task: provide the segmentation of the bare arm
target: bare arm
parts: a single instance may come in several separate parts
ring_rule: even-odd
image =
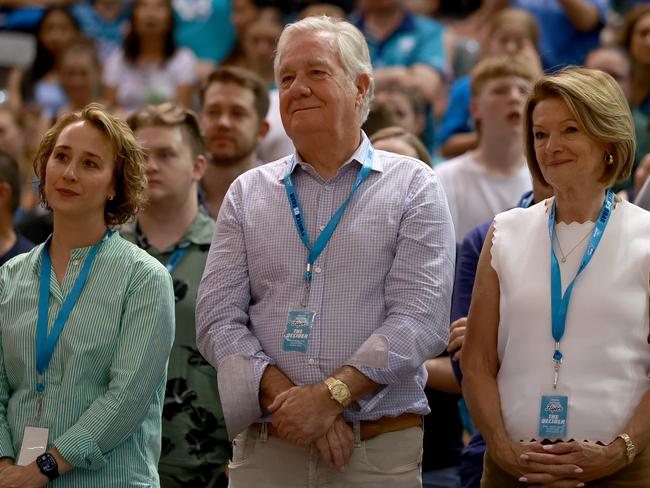
[[[268,408],[273,402],[277,395],[291,388],[296,385],[276,366],[272,365],[268,365],[263,374],[260,381],[259,395],[260,405],[263,410],[268,410]]]
[[[499,282],[498,277],[490,262],[492,244],[493,224],[489,230],[480,256],[470,309],[461,365],[463,372],[463,394],[475,423],[483,434],[488,445],[494,449],[509,443],[506,433],[500,409],[500,400],[496,379],[499,367],[497,353],[497,336],[499,321]],[[497,404],[499,409],[494,409]]]
[[[586,0],[558,0],[570,21],[577,30],[584,32],[590,31],[598,27],[601,21],[597,7]]]
[[[428,375],[426,387],[432,389],[453,394],[460,394],[462,393],[453,371],[449,357],[445,356],[427,360],[425,364]]]
[[[463,395],[474,421],[485,438],[490,456],[503,470],[518,478],[531,469],[520,456],[529,451],[544,452],[542,446],[537,443],[521,443],[511,441],[507,436],[501,410],[499,393],[496,378],[499,368],[497,352],[497,337],[499,322],[499,281],[496,272],[491,265],[491,253],[494,222],[489,230],[480,256],[469,315],[461,362],[463,373]],[[571,466],[564,468],[570,470]]]

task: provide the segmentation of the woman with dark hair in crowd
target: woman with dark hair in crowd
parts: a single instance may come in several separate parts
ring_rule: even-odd
[[[149,104],[156,104],[166,101],[173,101],[185,106],[191,105],[192,90],[196,80],[196,58],[190,49],[177,47],[174,38],[174,21],[171,0],[134,0],[131,17],[131,29],[124,41],[123,48],[114,52],[107,60],[103,74],[104,98],[110,106],[120,108],[130,112]]]
[[[64,51],[80,34],[79,26],[76,20],[65,7],[50,7],[45,10],[41,19],[36,28],[36,55],[31,67],[27,70],[15,69],[10,76],[9,85],[11,106],[14,110],[18,110],[25,104],[34,104],[45,118],[52,118],[66,101],[65,95],[59,83],[57,72],[57,66]]]
[[[157,468],[161,447],[161,419],[165,390],[167,363],[174,336],[174,302],[171,276],[155,258],[120,237],[112,228],[131,219],[144,203],[146,158],[128,126],[95,103],[78,112],[64,116],[45,134],[34,160],[34,171],[39,179],[42,203],[52,210],[54,229],[48,240],[28,253],[16,256],[0,267],[0,488],[20,487],[39,488],[60,477],[54,486],[119,488],[160,486]]]
[[[632,83],[630,100],[632,107],[639,107],[646,116],[650,115],[650,4],[644,3],[636,6],[627,13],[620,35],[619,42],[628,52],[632,61]]]

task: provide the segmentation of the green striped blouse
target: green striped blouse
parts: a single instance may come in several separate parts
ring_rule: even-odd
[[[49,428],[49,441],[74,468],[51,484],[55,487],[111,488],[159,486],[157,465],[160,453],[161,425],[167,362],[174,336],[174,303],[171,279],[165,268],[154,258],[114,233],[100,248],[82,293],[63,330],[44,377],[45,390],[41,425]],[[42,244],[0,267],[0,456],[18,457],[25,426],[36,425],[36,397],[35,337]],[[63,282],[60,286],[54,273],[50,276],[49,329],[79,273],[90,247],[73,249]]]

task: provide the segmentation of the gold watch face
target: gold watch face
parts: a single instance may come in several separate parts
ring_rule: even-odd
[[[345,385],[338,383],[334,385],[333,385],[331,389],[331,393],[334,398],[338,401],[342,401],[346,399],[348,395],[347,388]]]

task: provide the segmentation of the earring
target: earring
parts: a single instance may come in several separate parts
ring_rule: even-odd
[[[613,164],[614,160],[614,159],[613,155],[607,152],[605,154],[605,160],[607,165],[609,165]]]
[[[114,195],[110,195],[109,197],[108,195],[108,200],[111,201],[114,199]]]

